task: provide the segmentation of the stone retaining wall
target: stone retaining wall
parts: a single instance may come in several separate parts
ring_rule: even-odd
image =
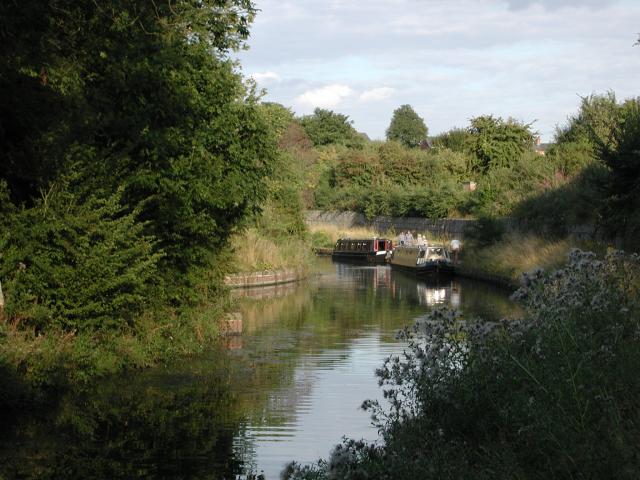
[[[295,269],[285,269],[276,271],[270,270],[256,272],[233,274],[225,276],[225,285],[231,288],[243,288],[272,285],[297,281],[304,277],[303,273]]]
[[[307,224],[314,225],[327,224],[346,229],[356,227],[363,227],[370,228],[380,233],[391,231],[399,232],[409,230],[414,232],[429,233],[435,236],[463,239],[465,230],[469,226],[477,222],[473,219],[431,219],[416,217],[398,217],[376,216],[369,220],[362,214],[348,211],[339,212],[312,210],[308,210],[306,216]],[[587,224],[583,225],[576,225],[567,227],[567,233],[578,240],[598,240],[599,233],[594,225]],[[523,228],[516,219],[506,217],[501,220],[508,232]]]
[[[516,281],[510,278],[485,272],[485,271],[460,264],[455,266],[455,274],[462,277],[483,281],[513,291],[517,290],[521,285]]]
[[[308,224],[329,224],[341,228],[366,227],[381,232],[393,231],[398,232],[409,230],[415,232],[429,233],[436,236],[442,236],[452,238],[463,238],[465,229],[477,221],[464,219],[431,219],[416,217],[398,217],[376,216],[369,220],[362,214],[354,212],[330,212],[314,210],[307,211],[306,220]]]

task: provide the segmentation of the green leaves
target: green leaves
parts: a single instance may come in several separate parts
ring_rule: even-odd
[[[300,123],[315,146],[320,146],[334,144],[357,148],[361,147],[365,143],[363,139],[353,127],[347,116],[328,110],[316,108],[313,115],[308,115],[301,118]]]
[[[483,172],[496,167],[509,167],[518,161],[522,154],[533,150],[533,135],[530,129],[530,125],[523,124],[511,119],[505,121],[501,118],[495,118],[491,115],[477,117],[471,120],[471,124],[468,130],[469,134],[467,140],[469,149],[476,157],[475,169]]]
[[[135,213],[126,213],[119,204],[120,193],[103,200],[92,198],[80,205],[70,193],[53,188],[33,209],[23,210],[8,219],[4,225],[8,234],[0,239],[0,275],[5,282],[7,315],[39,330],[56,326],[64,330],[95,330],[133,327],[135,316],[147,306],[157,272],[157,264],[163,254],[155,250],[153,239],[143,234],[143,225],[136,222]]]
[[[410,105],[403,105],[394,111],[391,122],[386,132],[387,140],[399,142],[408,148],[415,148],[419,146],[421,142],[427,140],[427,136],[428,130],[423,120],[413,109]]]

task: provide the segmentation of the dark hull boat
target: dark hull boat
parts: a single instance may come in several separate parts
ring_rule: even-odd
[[[332,254],[332,259],[335,261],[366,263],[385,263],[388,254],[392,248],[392,242],[387,239],[374,237],[370,239],[353,239],[347,238],[338,240],[335,245]]]
[[[389,261],[392,267],[398,269],[409,272],[421,277],[436,277],[452,275],[454,272],[454,267],[448,252],[444,246],[440,245],[412,245],[410,246],[399,246],[394,249]]]

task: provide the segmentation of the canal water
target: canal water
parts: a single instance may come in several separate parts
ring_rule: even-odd
[[[268,480],[275,479],[288,461],[311,462],[327,455],[343,436],[374,441],[378,435],[360,406],[365,399],[382,398],[374,372],[387,356],[400,353],[406,345],[395,337],[396,332],[439,305],[452,305],[467,315],[493,320],[518,314],[506,292],[485,284],[459,279],[430,284],[391,270],[388,266],[364,266],[336,264],[319,259],[316,275],[304,282],[238,292],[244,334],[226,338],[204,355],[114,380],[63,399],[57,411],[18,420],[0,438],[0,478],[169,478],[226,479],[244,478],[249,474],[263,474]]]

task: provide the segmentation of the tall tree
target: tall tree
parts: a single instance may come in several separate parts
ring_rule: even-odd
[[[533,150],[533,134],[528,124],[524,124],[512,119],[504,120],[500,117],[496,118],[491,115],[474,117],[468,130],[469,134],[468,141],[470,150],[475,156],[475,170],[486,171],[494,167],[507,167],[514,164],[524,152]]]
[[[640,190],[638,186],[640,179],[640,98],[630,99],[617,106],[618,114],[618,120],[612,127],[610,132],[602,137],[594,136],[599,156],[610,169],[610,177],[606,187],[608,197],[606,202],[603,216],[610,232],[623,238],[626,245],[637,249],[640,245],[639,237],[640,233]]]
[[[409,104],[404,104],[394,111],[390,124],[386,132],[386,136],[387,140],[392,140],[397,141],[409,148],[414,148],[419,146],[421,142],[427,139],[428,129],[423,120],[414,110]]]
[[[166,253],[162,260],[167,271],[187,271],[192,265],[202,265],[210,251],[223,245],[230,232],[249,211],[258,209],[267,192],[264,179],[272,170],[276,139],[227,53],[244,45],[255,10],[250,0],[106,0],[99,2],[92,0],[9,0],[0,4],[0,81],[3,87],[0,127],[0,146],[9,160],[0,162],[0,175],[5,179],[14,198],[37,197],[40,189],[62,176],[72,177],[71,188],[81,202],[92,196],[107,198],[118,188],[122,189],[122,202],[145,224],[145,233],[157,239],[156,247]]]
[[[360,147],[365,141],[354,128],[348,116],[324,109],[316,108],[313,114],[301,117],[300,123],[315,146],[319,146],[333,144],[338,144],[353,147]]]

